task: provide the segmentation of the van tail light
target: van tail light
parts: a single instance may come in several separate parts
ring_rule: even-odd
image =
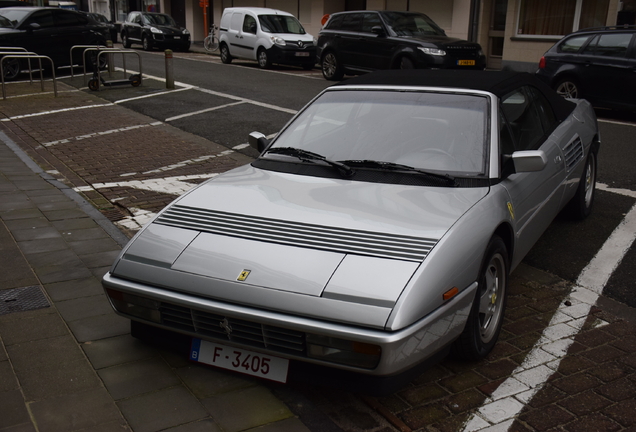
[[[546,65],[546,60],[544,56],[542,56],[539,63],[539,69],[544,69]]]

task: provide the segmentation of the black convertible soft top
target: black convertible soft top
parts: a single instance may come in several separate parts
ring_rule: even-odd
[[[468,89],[485,91],[501,97],[522,86],[529,85],[536,87],[549,101],[558,119],[562,121],[573,111],[576,105],[560,96],[546,84],[531,74],[522,72],[500,71],[451,70],[389,70],[385,71],[377,71],[342,81],[338,85],[364,85],[397,86],[440,87]]]

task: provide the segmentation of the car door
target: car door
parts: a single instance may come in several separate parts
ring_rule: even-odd
[[[365,70],[363,56],[364,46],[364,39],[361,34],[363,13],[349,13],[344,16],[341,26],[340,31],[335,35],[337,47],[338,55],[344,67],[357,70]]]
[[[141,41],[142,31],[142,17],[140,13],[135,13],[130,16],[126,25],[126,29],[129,40],[134,41],[138,43]]]
[[[387,38],[387,31],[377,12],[362,13],[362,21],[361,30],[358,36],[358,43],[355,45],[358,52],[360,67],[370,70],[381,69],[390,69],[391,63],[396,44]]]
[[[583,97],[605,104],[614,105],[624,105],[633,104],[636,74],[633,52],[634,33],[605,33],[597,36],[583,51],[585,58],[585,66],[582,70],[582,77]]]
[[[20,30],[23,32],[21,38],[22,46],[29,51],[50,57],[55,61],[60,58],[61,49],[57,44],[57,30],[55,27],[52,9],[45,9],[36,11],[26,18],[20,26]]]
[[[256,17],[249,13],[245,13],[245,14],[239,35],[240,42],[237,46],[238,50],[240,56],[251,59],[256,59],[257,39],[257,27],[258,25]]]
[[[509,207],[515,221],[515,234],[517,242],[514,256],[523,257],[535,243],[560,210],[565,174],[565,163],[559,144],[551,134],[557,123],[553,112],[549,104],[537,90],[530,86],[524,86],[501,98],[500,108],[502,113],[502,129],[500,134],[502,146],[502,160],[509,160],[509,151],[540,150],[545,154],[548,163],[543,170],[535,172],[513,173],[504,178],[502,184],[509,192],[511,200]]]
[[[230,25],[228,31],[228,42],[230,53],[232,56],[245,58],[246,51],[243,47],[242,40],[242,30],[244,22],[244,16],[245,14],[241,11],[237,11],[232,14],[230,21]]]
[[[54,11],[54,20],[57,31],[57,40],[56,44],[60,50],[60,56],[67,55],[64,64],[70,63],[70,51],[72,46],[79,45],[85,45],[92,42],[92,35],[88,25],[88,19],[77,13],[67,10],[59,9]],[[74,55],[74,60],[81,60],[81,54],[82,50],[78,49]]]

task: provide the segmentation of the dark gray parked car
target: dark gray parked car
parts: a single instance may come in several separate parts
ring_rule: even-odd
[[[424,14],[413,12],[381,11],[352,11],[332,14],[320,33],[318,40],[318,59],[325,78],[329,80],[339,80],[345,74],[357,74],[380,69],[484,69],[487,60],[479,44],[446,36],[445,32],[432,20]]]
[[[190,47],[190,34],[188,30],[178,25],[172,17],[166,14],[141,12],[136,11],[129,14],[121,29],[121,33],[122,43],[125,48],[130,48],[133,43],[137,43],[142,45],[144,50],[151,50],[156,47],[159,48],[168,48],[183,51],[188,51]]]
[[[22,47],[32,52],[49,57],[53,60],[55,67],[70,65],[70,48],[75,45],[93,45],[98,44],[105,45],[110,36],[108,26],[97,22],[78,12],[59,8],[37,7],[8,7],[0,9],[0,46],[9,47]],[[15,59],[8,59],[3,63],[5,79],[15,79],[26,64]],[[82,50],[75,50],[73,64],[81,64]],[[47,62],[42,64],[47,67]]]
[[[636,109],[636,100],[633,95],[636,90],[636,26],[623,26],[619,27],[606,27],[580,30],[565,37],[546,52],[540,61],[536,75],[556,90],[560,95],[570,98],[585,98],[594,105],[620,109]]]

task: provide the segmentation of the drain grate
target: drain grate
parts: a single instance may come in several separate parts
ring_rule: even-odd
[[[0,315],[10,314],[8,313],[27,311],[50,307],[50,305],[39,286],[29,286],[14,289],[0,290]]]

